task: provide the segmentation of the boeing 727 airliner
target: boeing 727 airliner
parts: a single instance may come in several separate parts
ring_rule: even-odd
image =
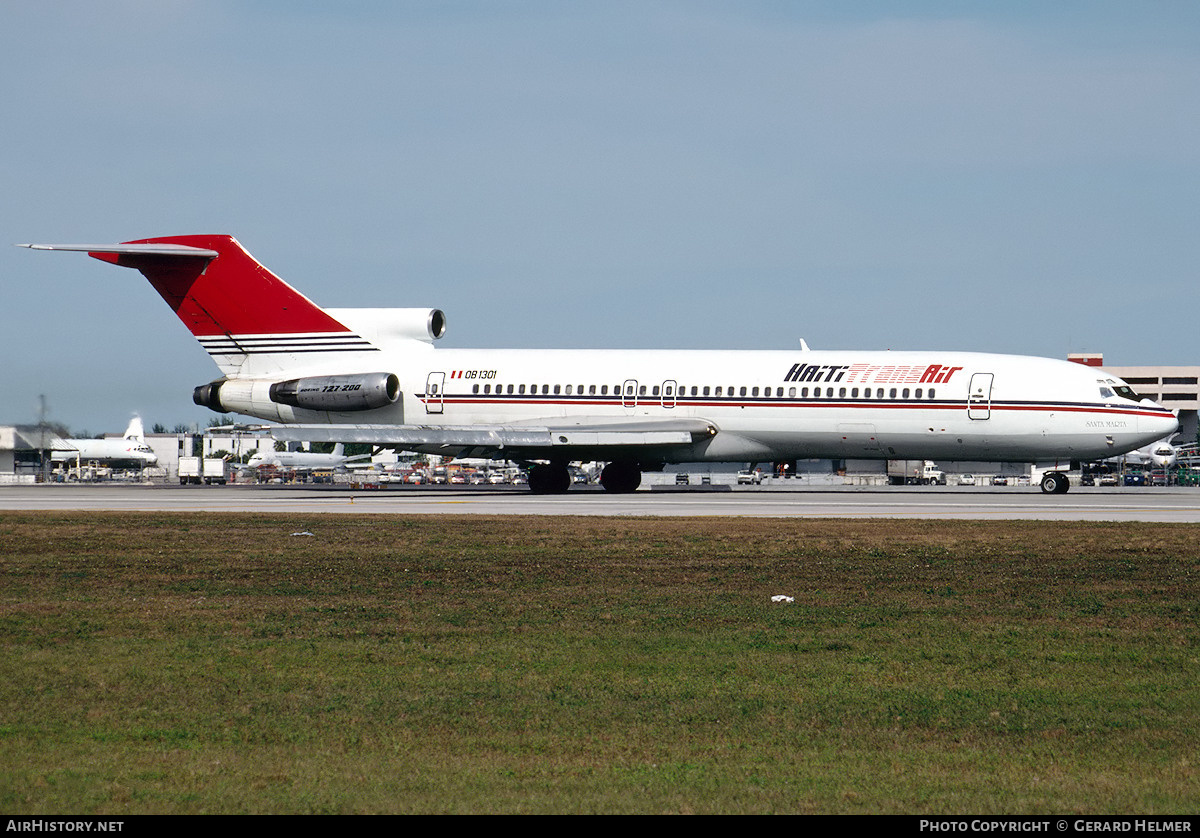
[[[640,486],[642,472],[681,462],[789,461],[804,458],[877,458],[1029,462],[1047,469],[1041,488],[1050,494],[1067,491],[1070,462],[1115,456],[1164,438],[1179,427],[1171,411],[1138,395],[1123,381],[1097,368],[1033,357],[958,352],[509,350],[447,349],[433,346],[446,332],[446,317],[437,309],[336,309],[319,307],[263,267],[234,239],[222,234],[144,239],[115,245],[23,245],[36,249],[77,251],[142,272],[216,363],[222,377],[194,389],[194,402],[220,412],[236,412],[292,427],[272,429],[275,438],[383,444],[417,452],[466,457],[496,457],[533,463],[529,486],[538,493],[565,492],[571,484],[569,463],[586,460],[608,461],[600,482],[610,491],[629,492]]]

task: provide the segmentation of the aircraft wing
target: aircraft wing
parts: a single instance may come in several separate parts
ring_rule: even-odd
[[[531,424],[450,426],[321,424],[270,426],[269,431],[275,439],[286,441],[361,443],[389,445],[423,453],[486,457],[502,453],[511,458],[538,459],[566,455],[571,459],[601,459],[606,454],[614,455],[622,449],[649,452],[653,449],[675,449],[692,445],[717,433],[716,426],[704,419],[681,419],[614,421],[610,419],[574,420],[558,417]]]

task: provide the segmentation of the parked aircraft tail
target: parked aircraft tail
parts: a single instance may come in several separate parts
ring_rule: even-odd
[[[135,414],[132,418],[123,435],[123,439],[141,442],[144,442],[144,427],[143,422],[140,416]]]

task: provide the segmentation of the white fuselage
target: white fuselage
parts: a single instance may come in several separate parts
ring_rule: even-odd
[[[52,452],[52,461],[109,462],[134,462],[146,467],[157,464],[157,456],[144,440],[124,439],[69,439],[63,440],[70,448],[57,449]]]
[[[376,352],[357,353],[352,366],[345,355],[301,370],[289,369],[287,375],[386,371],[400,376],[402,395],[398,403],[376,410],[339,413],[307,410],[271,402],[256,379],[245,382],[239,410],[272,421],[308,423],[391,424],[446,426],[543,424],[549,419],[585,423],[691,418],[709,421],[719,432],[671,455],[669,461],[760,461],[805,458],[907,458],[1030,462],[1084,460],[1112,456],[1162,438],[1177,428],[1176,417],[1159,405],[1117,396],[1102,385],[1115,380],[1103,371],[1063,361],[1030,357],[958,352],[517,350],[444,349],[405,340]]]
[[[263,451],[255,454],[250,457],[247,464],[252,467],[271,465],[283,468],[302,469],[312,469],[335,468],[346,465],[350,458],[345,456],[326,453],[298,451],[288,452]]]

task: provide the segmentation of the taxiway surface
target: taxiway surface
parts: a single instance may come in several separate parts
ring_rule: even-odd
[[[373,490],[307,486],[213,486],[109,485],[75,486],[49,485],[0,486],[0,510],[313,513],[320,514],[405,514],[769,517],[1105,521],[1136,521],[1170,523],[1200,523],[1200,489],[1149,487],[1074,489],[1067,495],[1044,495],[1035,488],[894,487],[805,489],[785,491],[751,488],[728,491],[640,491],[631,495],[612,495],[599,490],[577,489],[560,496],[536,496],[521,488],[401,487]]]

